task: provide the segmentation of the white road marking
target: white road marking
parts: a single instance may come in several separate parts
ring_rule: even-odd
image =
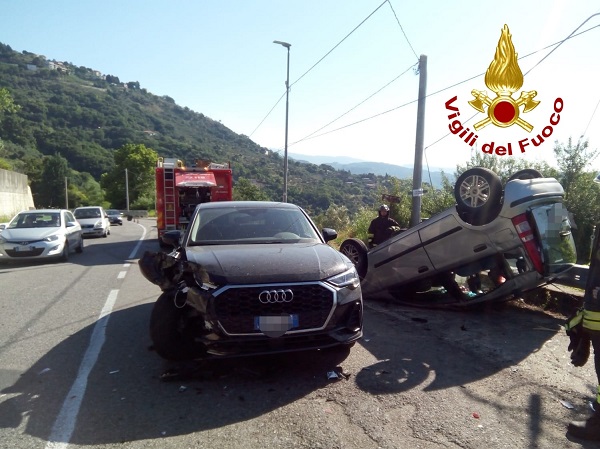
[[[121,271],[120,273],[119,271],[119,275],[118,273],[117,279],[121,279],[125,278],[125,277],[127,273],[126,271]]]
[[[138,227],[139,226],[143,229],[143,233],[137,244],[130,255],[129,255],[128,259],[132,259],[135,258],[136,255],[139,248],[143,242],[145,238],[146,232],[146,228],[142,225],[138,223]]]
[[[52,429],[46,449],[63,449],[67,447],[74,430],[78,413],[86,390],[88,377],[98,358],[101,349],[105,340],[105,333],[111,313],[117,298],[118,290],[111,290],[106,301],[93,330],[88,347],[84,355],[76,378],[68,394],[67,395]]]
[[[76,378],[64,401],[57,418],[54,423],[45,449],[66,449],[74,432],[76,421],[86,389],[88,377],[96,362],[106,338],[106,328],[117,298],[119,290],[111,290],[97,320],[92,333],[88,347],[84,355]],[[146,236],[146,227],[138,224],[143,229],[143,233],[137,244],[129,256],[129,260],[135,257]],[[119,272],[118,278],[125,277],[126,272]]]

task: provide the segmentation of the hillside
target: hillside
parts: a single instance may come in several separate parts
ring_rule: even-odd
[[[274,200],[280,199],[283,188],[283,162],[280,155],[254,143],[247,136],[236,134],[224,125],[200,113],[178,105],[169,96],[156,96],[146,90],[136,81],[123,82],[115,75],[103,75],[97,70],[57,61],[26,51],[19,53],[0,43],[0,89],[6,88],[20,109],[16,113],[0,115],[0,139],[4,142],[0,157],[9,163],[12,170],[30,175],[35,198],[36,179],[43,156],[59,154],[67,160],[70,169],[80,173],[89,173],[96,181],[114,165],[113,151],[127,143],[143,144],[165,157],[175,157],[190,163],[197,159],[208,159],[217,162],[231,162],[235,182],[241,178],[249,179]],[[355,174],[347,170],[336,170],[330,165],[307,164],[291,159],[289,163],[288,200],[319,214],[333,204],[347,206],[352,212],[362,205],[371,206],[377,202],[378,191],[388,189],[389,177]]]

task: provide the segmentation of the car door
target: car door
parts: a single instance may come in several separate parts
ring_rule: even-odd
[[[451,271],[461,265],[495,254],[496,250],[487,233],[464,226],[458,221],[454,215],[446,215],[437,220],[431,219],[423,229],[418,231],[424,248],[436,271]]]
[[[67,240],[70,248],[76,248],[79,244],[80,237],[81,233],[81,226],[70,211],[65,211],[63,215],[64,224],[65,224]],[[76,224],[73,226],[66,226],[70,222]]]

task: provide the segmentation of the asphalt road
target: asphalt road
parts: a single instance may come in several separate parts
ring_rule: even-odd
[[[592,400],[597,383],[591,361],[583,368],[570,367],[565,334],[559,327],[561,318],[530,310],[517,301],[473,311],[449,311],[407,308],[383,299],[365,299],[365,335],[345,360],[324,352],[196,365],[176,366],[164,362],[152,350],[147,327],[152,304],[161,291],[142,277],[136,262],[144,249],[157,250],[155,224],[150,218],[113,227],[110,237],[85,240],[84,254],[74,254],[68,263],[0,266],[0,448],[147,448],[366,448],[571,448],[600,446],[568,439],[565,433],[567,421],[587,415],[587,401]],[[160,380],[165,371],[181,375],[168,382]],[[335,371],[346,373],[336,380],[327,377]]]

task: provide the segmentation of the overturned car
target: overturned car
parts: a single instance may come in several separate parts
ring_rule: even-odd
[[[182,236],[179,231],[166,232],[162,239],[176,248],[172,253],[146,252],[139,263],[141,271],[148,280],[160,286],[163,292],[154,305],[150,320],[150,335],[155,349],[161,357],[171,360],[183,360],[205,358],[213,356],[237,356],[331,348],[332,352],[347,351],[362,335],[363,304],[359,277],[353,264],[348,258],[326,243],[338,235],[327,227],[320,232],[302,208],[289,203],[237,201],[203,203],[196,208],[189,227]]]
[[[454,190],[456,205],[370,249],[360,239],[348,239],[341,243],[340,250],[353,261],[361,278],[362,291],[365,296],[388,294],[405,303],[418,306],[469,306],[486,301],[510,299],[521,292],[535,288],[561,275],[576,262],[576,253],[568,211],[562,203],[564,190],[555,178],[544,178],[537,170],[527,169],[515,173],[503,188],[500,178],[492,171],[478,166],[466,171],[458,178]],[[443,295],[431,293],[440,292],[435,286],[443,286]],[[482,283],[482,273],[487,282]]]

